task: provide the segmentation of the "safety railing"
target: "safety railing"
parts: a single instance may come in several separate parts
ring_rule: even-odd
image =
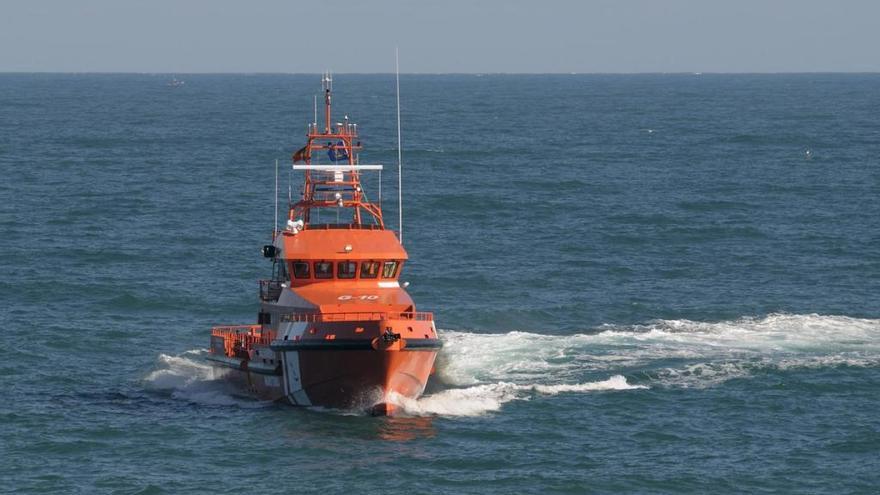
[[[383,226],[374,224],[367,224],[363,223],[359,224],[351,223],[340,223],[336,224],[324,223],[322,224],[307,224],[303,230],[334,230],[338,229],[359,230],[385,230]]]
[[[263,331],[261,325],[239,325],[235,326],[218,326],[212,328],[212,336],[224,338],[224,351],[227,356],[235,356],[239,353],[247,350],[256,344],[269,345],[271,341],[275,339],[275,333],[270,331]]]
[[[332,313],[293,313],[281,315],[281,321],[290,322],[329,322],[362,321],[396,320],[419,321],[433,321],[433,313],[427,312],[336,312]]]

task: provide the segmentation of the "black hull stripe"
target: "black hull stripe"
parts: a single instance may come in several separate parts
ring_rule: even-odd
[[[335,340],[316,340],[312,341],[308,340],[292,341],[274,341],[270,346],[273,351],[292,351],[323,350],[337,351],[346,350],[374,350],[370,340],[362,339],[339,339]],[[405,346],[401,351],[425,351],[438,350],[443,346],[442,342],[436,339],[405,339]]]
[[[224,356],[212,356],[210,355],[205,358],[213,363],[212,364],[250,373],[273,376],[281,376],[282,374],[280,366],[274,368],[268,365],[264,365],[261,363],[255,363],[251,364],[247,361],[237,358],[232,358]]]
[[[420,350],[422,349],[427,350],[438,349],[442,348],[443,344],[441,340],[435,339],[405,339],[405,346],[404,350]]]

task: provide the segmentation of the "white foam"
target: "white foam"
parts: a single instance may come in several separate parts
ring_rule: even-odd
[[[223,380],[215,379],[213,367],[202,360],[206,350],[189,350],[177,356],[160,354],[158,358],[157,369],[148,374],[143,381],[146,387],[153,390],[169,392],[171,397],[199,404],[208,405],[250,407],[261,407],[265,403],[234,396],[235,389]]]
[[[658,320],[644,325],[624,326],[603,325],[597,332],[568,335],[549,335],[517,331],[500,334],[483,334],[455,331],[441,331],[445,346],[438,365],[439,379],[448,385],[459,386],[504,382],[531,383],[541,387],[569,387],[565,383],[580,382],[599,373],[645,375],[649,385],[680,386],[712,386],[734,378],[747,377],[768,369],[787,370],[833,366],[880,367],[880,320],[855,318],[843,316],[772,314],[761,318],[748,317],[730,321],[702,322],[687,320]]]
[[[615,375],[604,381],[582,383],[578,384],[539,385],[532,385],[530,388],[543,394],[552,395],[567,392],[582,392],[595,391],[618,390],[624,390],[647,389],[648,387],[644,385],[633,385],[629,384],[624,376],[620,375]]]
[[[158,364],[159,368],[148,374],[143,381],[151,388],[158,390],[173,390],[185,388],[195,383],[212,379],[212,371],[210,366],[205,363],[197,362],[183,355],[200,355],[198,350],[185,351],[181,356],[172,356],[161,353],[158,358]]]
[[[476,416],[499,410],[503,404],[515,400],[530,400],[535,394],[548,395],[556,395],[562,393],[578,393],[598,391],[642,389],[647,387],[639,385],[630,385],[624,376],[616,375],[602,381],[570,384],[545,385],[541,384],[520,384],[504,382],[477,385],[464,388],[452,388],[414,400],[403,397],[397,394],[391,394],[386,400],[400,407],[406,415],[470,416]]]
[[[502,404],[517,398],[511,384],[498,383],[479,385],[465,388],[449,389],[417,399],[406,398],[395,393],[390,394],[385,400],[400,407],[408,415],[426,416],[431,415],[454,416],[474,416],[501,409]]]

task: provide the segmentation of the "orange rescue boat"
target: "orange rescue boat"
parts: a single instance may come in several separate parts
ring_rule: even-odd
[[[332,126],[331,113],[332,78],[326,73],[322,79],[325,107],[325,125],[321,130],[315,121],[308,126],[307,144],[293,155],[293,169],[305,172],[302,200],[289,204],[286,228],[273,231],[273,243],[263,247],[263,255],[273,261],[272,279],[259,281],[261,305],[256,324],[213,327],[208,358],[222,375],[236,382],[261,399],[286,401],[294,405],[366,410],[381,415],[394,413],[394,397],[416,398],[423,393],[441,345],[431,313],[417,312],[414,302],[398,281],[407,256],[397,233],[385,228],[380,203],[369,202],[360,179],[365,171],[381,170],[381,165],[360,165],[357,126],[347,119]],[[323,152],[328,153],[328,163],[319,163]]]

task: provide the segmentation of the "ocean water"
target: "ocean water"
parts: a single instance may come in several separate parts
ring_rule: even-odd
[[[271,270],[258,251],[272,230],[274,163],[301,146],[320,81],[316,75],[177,75],[186,85],[169,87],[172,75],[2,74],[0,80],[0,316],[5,357],[0,364],[0,493],[199,493],[876,493],[880,486],[880,75],[402,75],[404,152],[404,236],[411,259],[403,274],[420,309],[434,311],[445,344],[435,377],[423,399],[401,402],[403,417],[376,418],[350,411],[300,409],[247,399],[214,378],[204,359],[211,325],[255,322],[259,280]],[[360,160],[389,166],[382,179],[387,224],[397,228],[394,85],[390,75],[337,75],[334,112],[358,123],[365,146]],[[282,169],[282,195],[286,200],[289,171]],[[378,195],[378,179],[366,191]]]

